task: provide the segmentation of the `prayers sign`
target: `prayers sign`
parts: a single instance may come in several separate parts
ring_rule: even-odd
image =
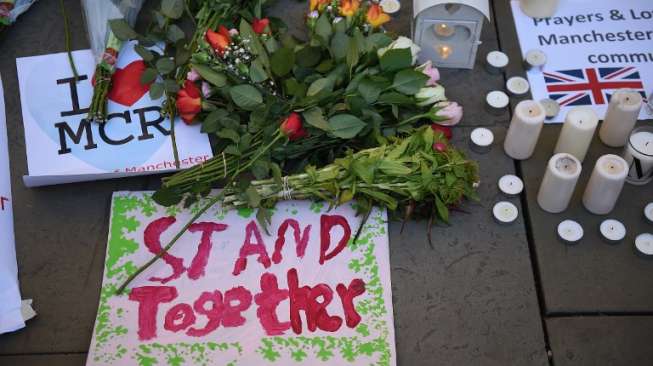
[[[328,210],[326,204],[303,201],[283,201],[274,208],[271,222],[265,228],[257,222],[255,210],[226,210],[216,205],[194,222],[171,250],[138,277],[124,295],[117,295],[116,290],[137,267],[159,253],[204,202],[185,209],[180,206],[160,207],[151,198],[151,192],[116,192],[113,197],[110,228],[99,307],[87,365],[396,365],[390,279],[387,219],[385,211],[374,208],[355,243],[353,238],[363,220],[355,214],[355,203]]]
[[[134,50],[134,42],[127,42],[119,54],[108,97],[108,120],[104,123],[90,122],[87,116],[93,93],[93,77],[95,61],[90,50],[74,51],[72,55],[79,75],[75,79],[66,53],[18,58],[17,64],[29,175],[24,177],[26,186],[34,186],[103,179],[135,175],[151,174],[175,170],[170,121],[161,114],[163,98],[151,99],[149,92],[149,84],[141,84],[141,77],[147,66]],[[181,169],[204,162],[212,156],[207,134],[201,134],[199,125],[189,126],[177,120],[174,125]]]
[[[650,0],[587,0],[561,1],[555,14],[552,18],[534,19],[527,16],[520,9],[519,1],[512,0],[511,4],[521,49],[524,55],[530,50],[541,50],[546,54],[547,60],[543,70],[531,70],[528,75],[534,100],[549,98],[555,100],[563,107],[557,117],[549,122],[563,122],[569,108],[577,106],[591,106],[602,120],[607,108],[608,102],[616,89],[632,89],[645,96],[653,91],[653,8]],[[643,108],[638,119],[651,119],[653,115],[650,109]]]

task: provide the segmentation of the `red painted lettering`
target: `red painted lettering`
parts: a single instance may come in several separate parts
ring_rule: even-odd
[[[276,310],[280,302],[288,298],[288,290],[282,290],[278,288],[278,282],[275,274],[265,273],[260,278],[261,293],[255,295],[255,301],[258,306],[257,313],[259,320],[267,335],[271,336],[276,335],[283,335],[285,330],[290,329],[290,322],[280,322],[277,316]]]
[[[337,284],[336,290],[341,300],[341,301],[345,315],[346,325],[351,328],[357,327],[361,320],[361,316],[356,311],[353,302],[354,298],[361,295],[365,292],[365,283],[360,279],[353,279],[348,287],[342,284]]]
[[[224,308],[223,300],[221,292],[217,290],[213,292],[203,292],[193,305],[193,309],[198,313],[207,317],[208,321],[204,328],[190,328],[186,334],[197,337],[203,336],[218,328],[219,326]],[[208,309],[205,308],[206,303],[210,302],[212,306]]]
[[[177,332],[187,328],[195,323],[196,319],[195,315],[190,305],[184,303],[180,303],[170,308],[166,314],[164,324],[165,329],[173,332]]]
[[[319,262],[322,266],[326,261],[331,259],[340,253],[346,246],[351,236],[351,229],[347,221],[343,216],[337,215],[322,215],[321,218],[320,236],[321,240],[320,249],[320,257]],[[337,225],[342,227],[344,233],[338,244],[336,246],[331,252],[327,254],[329,248],[331,243],[331,229]]]
[[[295,219],[286,219],[281,225],[278,230],[278,236],[275,245],[275,249],[271,260],[276,264],[280,263],[282,259],[281,251],[285,243],[285,234],[290,226],[293,230],[296,246],[296,253],[298,258],[302,258],[304,257],[310,234],[311,225],[307,225],[302,234],[301,232],[299,224]]]
[[[257,225],[255,221],[251,221],[246,227],[245,239],[240,251],[239,256],[234,266],[233,275],[236,276],[246,269],[247,263],[247,256],[258,254],[258,262],[262,264],[265,268],[269,268],[271,264],[270,260],[261,235]],[[257,244],[252,243],[252,234],[255,236]]]
[[[138,315],[138,336],[141,341],[149,340],[156,337],[156,320],[159,304],[169,302],[175,299],[178,295],[175,287],[163,286],[145,286],[132,289],[129,295],[129,300],[139,302]]]
[[[242,286],[238,286],[226,291],[224,297],[224,310],[222,318],[222,325],[226,327],[236,327],[244,324],[246,320],[241,314],[241,313],[249,308],[252,302],[252,296],[250,292]]]
[[[213,232],[225,231],[228,225],[208,222],[193,223],[189,228],[189,232],[202,232],[201,240],[196,254],[192,261],[190,266],[188,269],[188,278],[195,280],[201,277],[205,274],[205,270],[212,246],[211,239]]]
[[[177,221],[173,216],[160,218],[154,221],[147,226],[144,232],[144,243],[150,252],[156,255],[163,251],[160,241],[161,234]],[[170,254],[171,253],[164,253],[161,258],[172,268],[172,274],[169,276],[164,278],[158,277],[151,277],[149,280],[163,283],[164,284],[172,280],[179,278],[185,269],[183,265],[183,259]]]
[[[313,332],[318,328],[325,331],[334,332],[338,330],[342,323],[342,319],[337,316],[330,316],[326,309],[333,297],[333,292],[327,284],[319,284],[313,287],[305,286],[299,287],[297,270],[293,268],[287,272],[287,280],[289,289],[290,307],[290,318],[293,331],[297,334],[301,334],[302,328],[300,313],[303,310],[306,316],[308,330]],[[322,302],[317,301],[322,298]]]

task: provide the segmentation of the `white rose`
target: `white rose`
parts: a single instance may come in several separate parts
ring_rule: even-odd
[[[441,101],[446,100],[445,89],[440,85],[432,87],[425,87],[421,88],[415,96],[418,102],[417,105],[420,106],[426,106],[434,104]]]
[[[418,45],[417,45],[410,39],[404,36],[400,36],[390,44],[386,47],[382,48],[377,51],[378,56],[381,57],[390,49],[405,49],[409,48],[411,52],[412,56],[412,62],[414,65],[417,61],[418,55],[421,49]]]

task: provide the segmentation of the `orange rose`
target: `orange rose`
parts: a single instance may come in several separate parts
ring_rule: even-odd
[[[191,124],[195,117],[201,110],[201,94],[199,89],[193,82],[186,80],[184,84],[184,88],[179,91],[177,95],[176,106],[179,113],[183,121],[187,124]]]
[[[310,0],[310,11],[312,11],[316,10],[320,11],[331,1],[329,0]]]
[[[339,5],[340,11],[340,15],[348,17],[354,16],[360,7],[360,0],[341,0]]]
[[[231,38],[228,30],[225,26],[220,26],[218,32],[216,32],[210,29],[207,30],[205,38],[206,40],[217,53],[221,56],[224,52],[231,42]]]
[[[376,28],[391,20],[390,16],[388,14],[384,13],[379,4],[371,4],[366,14],[367,22],[374,28]]]

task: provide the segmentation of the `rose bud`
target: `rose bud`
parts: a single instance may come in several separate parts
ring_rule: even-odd
[[[458,124],[461,120],[463,116],[463,107],[455,102],[442,102],[435,105],[441,108],[436,113],[436,115],[445,119],[446,120],[437,122],[443,125],[452,126]]]
[[[221,56],[224,52],[231,42],[231,37],[228,29],[224,26],[220,26],[218,32],[216,32],[210,29],[207,30],[205,38],[206,40],[217,53]]]
[[[252,23],[252,28],[256,34],[262,34],[264,33],[266,28],[269,24],[269,19],[267,18],[257,19],[259,18],[254,17]]]
[[[176,107],[183,121],[187,124],[191,124],[195,117],[201,110],[201,94],[199,89],[193,82],[186,80],[183,88],[177,94]]]
[[[433,149],[438,152],[444,152],[447,150],[447,146],[445,143],[439,142],[437,142],[433,144]]]
[[[300,115],[295,112],[293,112],[281,123],[280,130],[290,141],[293,141],[305,137],[308,133],[303,127]]]
[[[442,133],[444,137],[449,141],[452,137],[452,129],[449,127],[440,125],[434,122],[431,126],[434,132],[438,133],[438,132]]]

